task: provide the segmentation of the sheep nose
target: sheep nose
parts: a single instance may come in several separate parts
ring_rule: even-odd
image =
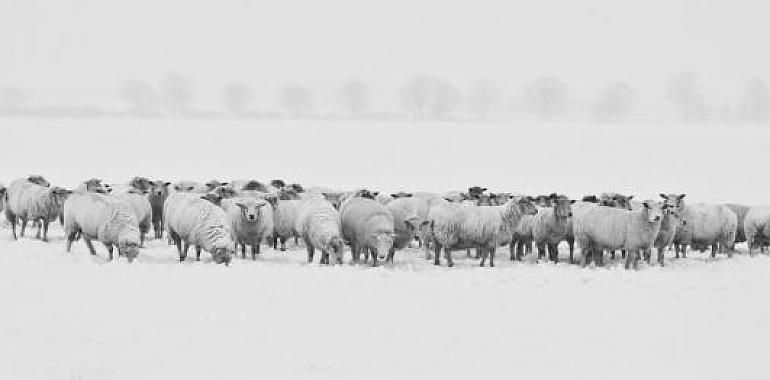
[[[249,220],[254,220],[255,218],[255,216],[254,215],[250,215],[248,216]]]

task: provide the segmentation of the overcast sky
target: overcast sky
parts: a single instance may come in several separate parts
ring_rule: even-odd
[[[547,0],[527,1],[499,0],[450,1],[442,0],[335,1],[307,0],[257,1],[235,0],[199,1],[169,0],[0,0],[0,86],[21,86],[50,98],[88,98],[100,93],[113,96],[119,83],[132,77],[156,81],[171,70],[193,77],[199,89],[213,89],[228,81],[240,80],[272,92],[288,80],[320,88],[331,87],[352,76],[361,77],[382,90],[392,91],[414,73],[429,73],[449,78],[461,86],[477,78],[492,78],[513,90],[537,75],[557,75],[569,82],[575,95],[592,94],[608,80],[627,80],[639,88],[643,97],[662,97],[666,78],[677,71],[692,70],[699,74],[710,99],[718,103],[739,94],[747,79],[756,75],[770,81],[770,0],[697,1],[675,0],[620,1],[614,0]]]

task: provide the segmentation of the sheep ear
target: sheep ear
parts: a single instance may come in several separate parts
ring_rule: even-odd
[[[679,198],[680,200],[684,198],[686,195],[687,194],[682,194],[678,196],[678,200]]]
[[[162,185],[165,187],[169,186],[173,183],[169,182],[166,182]]]
[[[659,193],[659,196],[662,198],[667,199],[667,196],[665,194],[661,193]]]
[[[375,192],[371,192],[372,196],[376,196],[375,197],[379,195],[380,192],[376,191]]]
[[[278,201],[278,198],[272,195],[270,196],[265,197],[265,201],[269,202],[272,207],[275,207]]]
[[[576,200],[570,200],[570,204],[572,204],[576,203]]]
[[[244,204],[240,202],[236,202],[235,205],[244,210],[248,209],[246,208],[248,207]]]
[[[629,201],[635,197],[632,195],[627,197],[626,196],[626,200],[630,200]]]
[[[648,209],[650,209],[650,204],[649,206],[648,202],[644,201],[646,202],[643,202],[643,206]]]

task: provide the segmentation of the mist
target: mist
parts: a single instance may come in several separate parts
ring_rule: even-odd
[[[502,1],[448,2],[423,0],[378,2],[297,0],[276,2],[229,0],[207,3],[175,1],[102,1],[76,0],[7,2],[0,3],[0,45],[5,50],[0,65],[0,84],[4,106],[52,107],[91,106],[110,111],[129,111],[138,101],[127,101],[126,86],[143,82],[149,90],[139,103],[156,96],[166,109],[169,91],[187,99],[162,113],[178,115],[184,108],[236,114],[253,113],[307,117],[315,115],[392,114],[411,117],[424,114],[408,102],[410,83],[427,78],[437,84],[428,91],[442,110],[424,109],[427,117],[443,118],[462,117],[492,118],[509,116],[524,109],[533,120],[567,116],[608,120],[633,119],[711,119],[738,118],[751,103],[767,109],[767,84],[770,80],[770,51],[761,40],[770,33],[767,21],[770,5],[767,1],[696,2],[680,0],[632,3],[598,0],[582,1]],[[351,111],[351,100],[366,96],[358,111]],[[352,93],[347,84],[352,81],[364,84]],[[766,120],[766,109],[756,119]]]

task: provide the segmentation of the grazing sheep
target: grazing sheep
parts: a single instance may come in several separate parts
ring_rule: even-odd
[[[173,188],[175,192],[184,193],[197,193],[201,194],[209,191],[209,189],[206,185],[199,182],[182,180],[184,181],[179,181],[173,184]]]
[[[430,220],[435,254],[434,261],[435,265],[440,265],[440,252],[443,247],[448,267],[453,265],[451,254],[451,249],[476,248],[480,250],[482,259],[479,266],[484,266],[487,256],[490,260],[489,265],[494,267],[494,258],[495,250],[499,245],[510,243],[515,228],[520,221],[523,215],[536,215],[537,210],[530,197],[521,197],[515,196],[504,205],[500,206],[460,206],[447,202],[437,201],[431,206],[428,219]]]
[[[67,238],[66,251],[70,252],[72,244],[76,237],[82,236],[91,254],[96,256],[91,240],[98,240],[106,246],[109,254],[109,259],[113,260],[113,248],[117,245],[119,255],[125,256],[130,263],[139,254],[140,238],[140,233],[137,221],[132,214],[130,207],[127,203],[103,194],[88,192],[77,192],[72,194],[64,204],[64,230]]]
[[[430,222],[428,219],[428,213],[430,205],[430,200],[411,197],[402,197],[394,200],[385,206],[393,214],[394,222],[394,230],[395,236],[392,250],[406,248],[416,238],[422,241],[426,241],[426,237],[429,230]],[[428,250],[427,245],[425,245],[426,253]]]
[[[214,262],[228,265],[235,249],[228,218],[223,209],[204,199],[198,194],[175,193],[168,196],[164,208],[164,225],[170,237],[177,247],[180,261],[184,261],[187,255],[188,249],[192,244],[196,249],[196,259],[200,261],[200,253],[202,249],[211,254]]]
[[[163,220],[163,207],[166,200],[169,195],[169,187],[172,183],[160,180],[156,180],[151,182],[149,191],[148,200],[151,206],[152,224],[155,238],[158,239],[162,238],[164,229]]]
[[[17,240],[16,229],[17,222],[21,221],[21,236],[24,236],[28,221],[39,222],[36,238],[40,240],[42,228],[42,240],[47,242],[47,235],[50,222],[54,221],[60,216],[63,204],[70,191],[57,187],[46,187],[30,182],[26,179],[16,179],[4,194],[5,200],[5,214],[7,221],[11,224],[13,239]]]
[[[252,260],[256,260],[256,255],[260,253],[260,244],[267,237],[273,235],[273,207],[267,200],[248,197],[237,197],[223,200],[221,205],[229,218],[231,229],[236,246],[236,252],[239,244],[241,247],[241,257],[245,258],[247,244],[251,246],[251,254]]]
[[[678,259],[680,251],[685,258],[687,245],[712,246],[712,257],[715,257],[717,252],[727,251],[728,257],[732,257],[737,226],[737,215],[724,205],[716,204],[686,204],[681,200],[676,211],[687,224],[677,229],[674,240],[675,253]],[[684,193],[680,196],[684,199]]]
[[[749,254],[753,256],[753,252],[752,248],[755,242],[759,240],[765,240],[770,239],[770,207],[766,206],[756,206],[750,208],[745,217],[744,226],[745,237],[749,248]]]
[[[303,203],[303,200],[280,200],[277,204],[273,213],[274,221],[274,233],[272,237],[272,241],[273,249],[278,249],[278,240],[281,244],[280,251],[286,251],[286,241],[290,238],[294,238],[299,236],[299,234],[295,227],[300,205]]]
[[[351,247],[353,262],[357,263],[362,252],[367,257],[370,251],[373,258],[372,266],[378,265],[378,259],[385,259],[392,262],[394,257],[390,254],[393,245],[394,231],[394,224],[393,215],[382,205],[371,199],[360,197],[352,197],[344,202],[340,209],[343,237],[348,241]]]
[[[735,213],[738,219],[738,225],[736,231],[735,243],[741,243],[747,241],[747,239],[744,230],[744,221],[747,214],[751,207],[739,204],[729,203],[724,205],[728,207],[729,209]]]
[[[549,196],[552,207],[547,207],[538,212],[534,217],[532,229],[532,235],[538,249],[538,257],[543,256],[547,251],[550,261],[558,262],[558,244],[562,241],[567,241],[569,245],[570,257],[570,263],[573,263],[574,243],[574,238],[571,232],[570,218],[573,216],[571,206],[575,201],[571,200],[564,196],[559,196],[554,193]]]
[[[133,189],[126,192],[111,194],[116,199],[122,201],[129,205],[132,215],[137,222],[140,234],[140,247],[144,247],[145,237],[151,226],[153,221],[152,206],[148,198],[147,192],[137,189]]]
[[[330,253],[334,256],[332,263],[339,264],[343,263],[344,247],[344,242],[342,238],[342,234],[340,213],[327,201],[321,197],[315,197],[298,201],[294,230],[304,241],[308,254],[308,262],[312,263],[316,247],[322,254],[320,264],[330,264]]]
[[[575,238],[582,249],[582,265],[586,266],[588,262],[588,256],[594,253],[601,253],[604,249],[611,250],[623,249],[628,252],[625,265],[627,270],[632,266],[638,269],[639,251],[652,248],[655,239],[659,231],[665,205],[661,202],[649,200],[643,202],[643,209],[632,211],[609,207],[588,207],[573,216],[573,225]],[[601,266],[603,260],[593,257],[596,264]]]

